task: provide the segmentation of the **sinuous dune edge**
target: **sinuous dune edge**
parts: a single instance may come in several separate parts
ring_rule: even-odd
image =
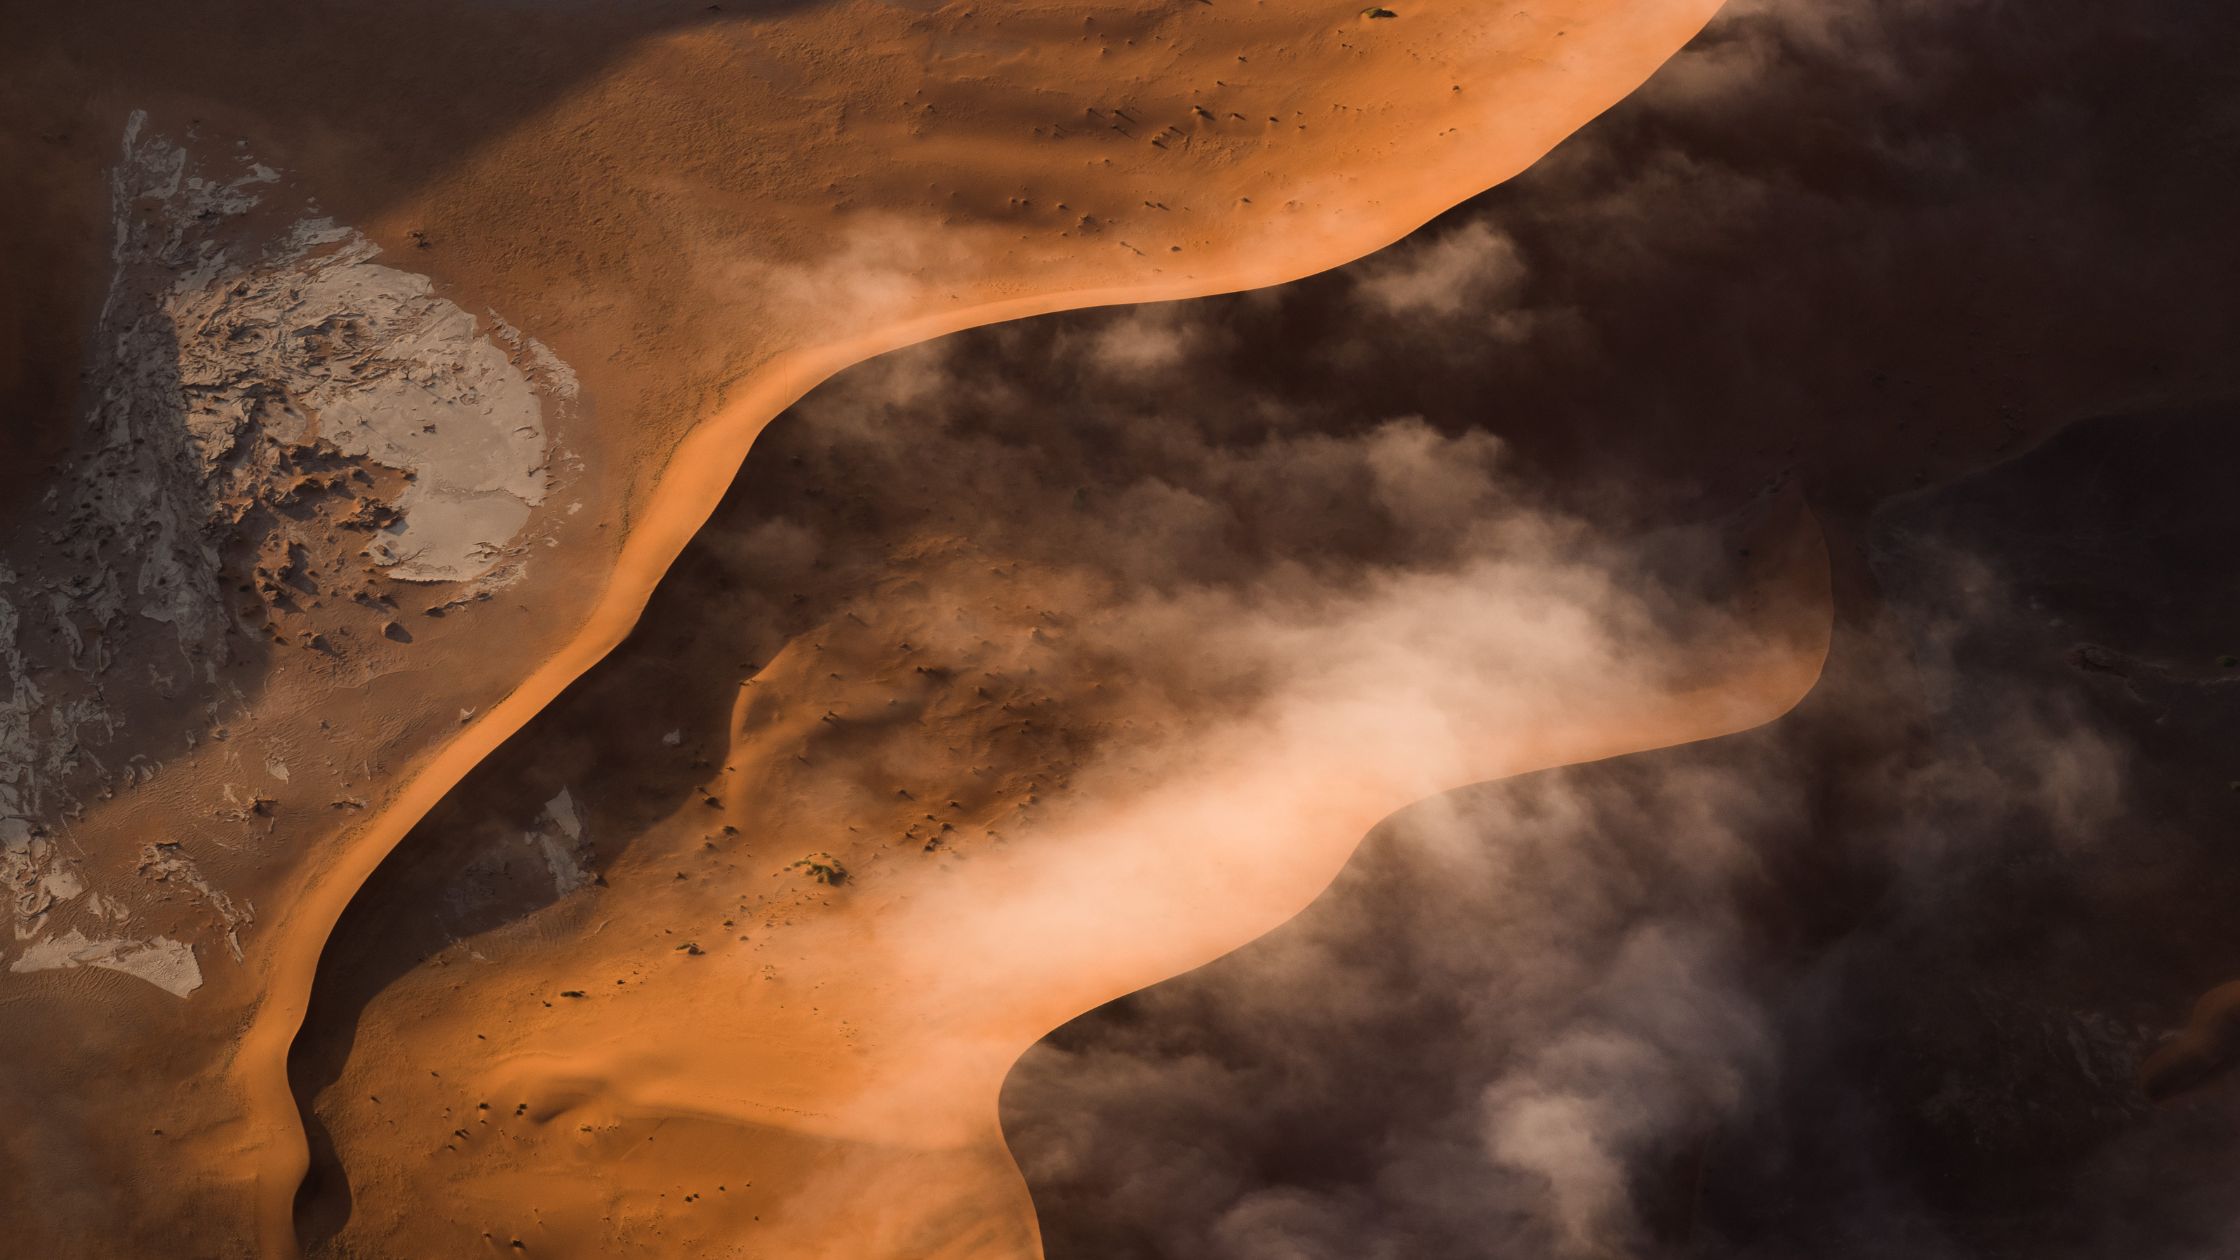
[[[1387,196],[1375,220],[1340,230],[1326,226],[1305,249],[1292,240],[1281,258],[1257,258],[1220,275],[1002,300],[921,317],[834,347],[783,354],[735,385],[722,410],[695,426],[675,450],[632,527],[596,606],[576,637],[411,774],[406,786],[341,849],[267,930],[276,969],[232,1063],[231,1077],[251,1102],[249,1130],[263,1156],[256,1174],[261,1242],[268,1256],[292,1254],[291,1203],[307,1158],[284,1066],[327,934],[356,889],[404,833],[474,766],[627,636],[655,585],[719,500],[740,460],[767,421],[825,377],[851,363],[963,327],[1077,307],[1166,300],[1277,284],[1352,259],[1389,243],[1460,200],[1522,169],[1635,86],[1708,17],[1709,5],[1679,5],[1663,26],[1641,19],[1632,29],[1637,52],[1620,58],[1596,81],[1576,85],[1562,101],[1539,101],[1523,120],[1504,119],[1493,151],[1449,158],[1400,196]],[[1746,706],[1745,726],[1773,716],[1759,705],[1787,708],[1809,683],[1793,666],[1781,666],[1762,685],[1766,699]],[[1611,756],[1635,745],[1619,741],[1591,743],[1561,756]],[[1684,735],[1662,729],[1646,733],[1640,747],[1713,733],[1689,728]],[[1358,820],[1363,824],[1403,802],[1380,801]]]
[[[1739,536],[1690,530],[1691,554],[1720,574],[1741,554],[1766,563],[1721,599],[1658,590],[1693,564],[1634,564],[1631,540],[1511,507],[1490,446],[1393,420],[1343,444],[1302,437],[1299,472],[1340,452],[1393,481],[1348,516],[1370,537],[1388,512],[1427,527],[1401,549],[1417,567],[1371,570],[1370,586],[1230,578],[1168,602],[1127,574],[1140,563],[1256,567],[1222,542],[1157,558],[1135,541],[1111,491],[1071,530],[1064,499],[1087,467],[934,432],[866,440],[844,391],[765,439],[690,568],[664,582],[659,619],[484,767],[361,896],[324,988],[299,1089],[334,1144],[311,1237],[340,1254],[398,1252],[484,1231],[571,1255],[662,1240],[669,1250],[745,1245],[767,1255],[1029,1255],[1034,1224],[997,1127],[996,1096],[1010,1062],[1043,1032],[1084,1009],[1245,944],[1311,902],[1384,812],[1467,781],[1726,733],[1776,716],[1809,688],[1827,649],[1826,555],[1810,521],[1783,510]],[[719,559],[808,529],[830,569],[727,573]],[[1246,519],[1300,547],[1296,516],[1239,493]],[[1148,490],[1198,461],[1174,468],[1092,461]],[[1472,507],[1426,520],[1412,498],[1444,488]],[[1240,453],[1284,483],[1284,449],[1244,443]],[[810,610],[788,630],[768,624],[790,593]],[[867,485],[883,487],[869,523],[844,505]],[[1283,497],[1326,515],[1311,475]],[[1190,432],[1176,417],[1147,446]]]
[[[2240,1237],[2224,1178],[2240,1132],[2240,860],[2229,840],[2240,786],[2239,498],[2240,130],[2230,126],[2240,6],[1854,0],[1002,0],[208,0],[0,0],[0,163],[13,189],[0,258],[0,1249],[29,1256],[297,1260],[1282,1260],[1943,1255],[1999,1260],[2182,1260]]]

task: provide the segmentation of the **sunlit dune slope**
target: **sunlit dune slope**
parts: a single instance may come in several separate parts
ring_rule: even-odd
[[[1554,508],[1511,470],[1494,438],[1360,415],[1343,431],[1288,430],[1280,419],[1176,411],[1040,428],[1031,392],[944,425],[889,392],[972,389],[920,355],[842,383],[763,438],[731,498],[669,578],[637,635],[484,766],[406,841],[348,913],[321,971],[295,1074],[323,1146],[298,1221],[315,1254],[410,1254],[518,1238],[540,1255],[1035,1256],[1033,1218],[996,1126],[996,1094],[1012,1061],[1039,1036],[1081,1010],[1234,949],[1304,908],[1383,815],[1469,781],[1736,731],[1780,714],[1812,685],[1827,638],[1827,576],[1817,532],[1790,492],[1741,497],[1714,519],[1584,521]]]
[[[1457,199],[1513,174],[1639,83],[1710,16],[1708,0],[1573,4],[1500,12],[1456,2],[1404,6],[1385,19],[1346,6],[1037,4],[994,11],[901,4],[291,5],[245,0],[210,8],[8,3],[0,161],[23,176],[19,224],[0,245],[9,284],[0,388],[29,417],[11,466],[10,570],[65,599],[26,601],[9,681],[27,777],[7,805],[7,874],[22,889],[5,983],[19,1013],[0,1033],[18,1098],[72,1100],[33,1108],[6,1141],[8,1217],[23,1247],[50,1255],[290,1250],[289,1206],[305,1155],[282,1065],[327,928],[391,843],[463,773],[619,639],[766,419],[823,375],[866,354],[952,327],[1054,307],[1216,291],[1304,275],[1390,241]],[[77,581],[105,568],[145,574],[114,599]]]

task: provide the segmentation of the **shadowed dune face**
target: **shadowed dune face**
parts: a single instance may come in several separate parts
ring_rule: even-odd
[[[1539,500],[1491,437],[1365,412],[1344,426],[1302,431],[1277,411],[1194,410],[1140,369],[1185,311],[1067,321],[1047,332],[1048,393],[981,375],[933,350],[883,360],[836,381],[763,437],[730,500],[669,580],[642,630],[407,841],[352,909],[331,950],[296,1060],[297,1086],[332,1146],[301,1206],[303,1233],[342,1254],[426,1249],[509,1229],[540,1250],[600,1255],[735,1242],[790,1255],[1033,1255],[1035,1231],[995,1126],[996,1087],[1019,1052],[1072,1013],[1231,949],[1298,911],[1393,804],[1493,775],[1733,730],[1777,713],[1810,685],[1824,632],[1825,578],[1815,534],[1787,497],[1754,495],[1727,520],[1578,520]],[[518,1209],[527,1186],[544,1186],[533,1222]],[[866,1206],[857,1182],[899,1188]]]
[[[1266,284],[1358,256],[1522,166],[1632,88],[1709,16],[1711,3],[1569,4],[1510,15],[1435,3],[1396,21],[1286,6],[1012,5],[1000,13],[894,4],[282,5],[244,0],[212,11],[8,4],[0,159],[23,174],[20,225],[0,246],[10,455],[64,457],[4,461],[39,509],[16,522],[5,571],[41,597],[10,598],[6,767],[30,804],[0,801],[0,855],[19,898],[4,983],[29,1006],[0,1035],[26,1095],[108,1096],[39,1117],[10,1142],[9,1194],[34,1204],[21,1245],[42,1251],[289,1250],[288,1205],[303,1151],[281,1064],[326,930],[378,856],[468,768],[620,639],[764,422],[821,376],[874,351],[1009,313]]]

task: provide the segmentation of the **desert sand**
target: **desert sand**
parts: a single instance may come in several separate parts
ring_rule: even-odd
[[[1375,282],[1404,291],[1409,258],[1488,259],[1468,350],[1346,329],[1348,277],[1306,282],[1276,320],[1218,302],[1197,326],[1273,329],[1326,368],[1302,382],[1254,377],[1219,396],[1306,414],[1372,355],[1415,365],[1380,402],[1446,425],[1481,421],[1547,477],[1603,507],[1789,469],[1828,536],[1839,615],[1827,668],[1803,705],[1747,735],[1465,789],[1396,816],[1307,913],[1233,956],[1080,1019],[1030,1052],[1006,1087],[1005,1131],[1026,1172],[1049,1256],[1558,1255],[2185,1257],[2230,1246],[2233,1075],[2217,1071],[2223,986],[2240,968],[2225,922],[2231,902],[2231,497],[2222,489],[2240,380],[2229,352],[2233,132],[2198,109],[2228,96],[2233,14],[2205,9],[1794,4],[1733,9],[1640,91],[1538,166],[1401,247]]]
[[[724,1255],[1259,1259],[1273,1255],[2200,1255],[2229,1241],[2230,862],[2223,458],[2234,376],[2229,19],[2206,6],[2004,8],[1799,0],[1551,8],[849,4],[297,7],[254,1],[191,14],[12,4],[0,158],[23,175],[0,315],[10,432],[0,470],[0,873],[8,882],[0,1222],[37,1255]]]
[[[658,10],[238,6],[218,15],[12,5],[5,160],[28,177],[22,228],[8,236],[11,403],[38,417],[19,449],[55,456],[35,486],[62,522],[20,517],[12,569],[67,595],[24,621],[13,685],[25,743],[9,858],[20,901],[9,981],[27,1004],[9,1032],[14,1091],[75,1099],[9,1138],[20,1193],[43,1204],[24,1242],[53,1255],[161,1249],[287,1254],[305,1147],[282,1067],[323,940],[352,893],[414,819],[622,636],[769,416],[836,367],[947,329],[1059,307],[1188,295],[1276,282],[1357,256],[1521,168],[1636,85],[1710,15],[1690,4],[1581,5],[1496,16],[1451,4],[1385,19],[1341,11],[1034,7],[999,15],[876,3]],[[98,565],[139,573],[122,599],[71,584]],[[68,664],[84,675],[50,694],[33,677]]]
[[[1746,495],[1731,519],[1595,525],[1550,514],[1507,478],[1496,447],[1398,419],[1339,433],[1202,432],[1184,412],[1040,449],[1033,397],[947,427],[906,403],[880,408],[881,372],[813,398],[761,442],[722,512],[703,530],[631,641],[474,774],[359,895],[324,963],[295,1067],[298,1087],[328,1146],[299,1219],[319,1255],[459,1250],[488,1235],[554,1255],[1034,1256],[1035,1224],[997,1124],[997,1093],[1013,1061],[1049,1029],[1094,1005],[1222,955],[1304,909],[1392,805],[1472,781],[1740,730],[1779,714],[1812,685],[1826,641],[1827,576],[1817,533],[1789,494]],[[1168,534],[1197,508],[1230,522],[1187,547]],[[1327,549],[1336,510],[1352,543]]]

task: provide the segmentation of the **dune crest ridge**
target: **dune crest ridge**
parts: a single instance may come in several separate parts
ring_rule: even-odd
[[[7,79],[25,126],[0,155],[31,174],[24,231],[4,245],[31,278],[19,301],[92,316],[109,246],[90,208],[132,110],[206,162],[239,149],[284,175],[267,208],[351,225],[378,261],[488,325],[524,366],[547,346],[570,405],[543,415],[547,456],[564,456],[565,482],[531,508],[524,577],[502,590],[439,582],[408,573],[348,623],[332,608],[348,587],[324,587],[275,633],[315,658],[259,647],[184,735],[194,752],[151,792],[93,803],[62,832],[87,866],[127,889],[186,869],[205,891],[190,912],[119,902],[200,958],[203,983],[181,1009],[78,971],[6,977],[41,1008],[6,1045],[31,1092],[124,1081],[114,1095],[18,1137],[23,1191],[54,1203],[33,1245],[58,1255],[183,1246],[222,1255],[250,1232],[263,1255],[291,1255],[290,1205],[308,1157],[283,1069],[323,941],[354,890],[409,827],[473,766],[628,634],[654,584],[706,518],[762,424],[823,377],[866,356],[973,324],[1069,307],[1197,295],[1275,283],[1358,257],[1524,167],[1636,86],[1711,17],[1712,2],[1573,3],[1512,15],[1431,2],[1380,21],[1352,11],[1030,5],[1001,15],[872,3],[774,5],[712,18],[707,7],[517,12],[500,6],[337,6],[317,13],[245,0],[229,25],[125,6],[9,7],[25,36]],[[39,351],[0,376],[11,400],[63,398],[78,352],[64,318],[25,336]],[[211,812],[202,798],[238,763],[255,784],[226,783],[216,818],[145,858],[149,831]],[[285,531],[249,541],[250,559],[290,578]],[[233,228],[250,247],[287,229],[258,210]],[[23,1152],[98,1149],[99,1175]],[[116,752],[175,756],[167,726]],[[75,1058],[51,1049],[71,1028],[99,1030]],[[276,49],[327,48],[316,63]]]
[[[1026,438],[867,426],[880,363],[801,407],[758,448],[723,510],[664,584],[646,628],[449,795],[354,903],[323,965],[295,1072],[298,1093],[330,1148],[299,1217],[317,1253],[394,1252],[487,1232],[557,1254],[652,1254],[746,1244],[773,1256],[1037,1255],[1033,1212],[998,1125],[997,1097],[1012,1062],[1041,1035],[1083,1010],[1226,953],[1287,920],[1316,897],[1380,818],[1470,781],[1722,735],[1774,719],[1812,687],[1828,647],[1830,599],[1825,546],[1793,490],[1770,491],[1737,518],[1649,534],[1540,511],[1503,473],[1498,443],[1394,419],[1357,436],[1191,443],[1187,418],[1139,439],[1165,466]],[[1214,485],[1242,520],[1197,548],[1167,545]],[[1345,552],[1316,555],[1331,485],[1358,485]],[[1237,538],[1277,539],[1273,557],[1240,548]]]

